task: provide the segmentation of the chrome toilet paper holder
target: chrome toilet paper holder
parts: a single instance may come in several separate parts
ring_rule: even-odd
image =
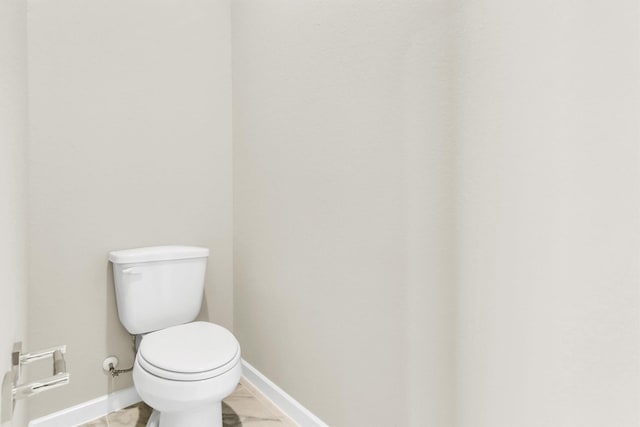
[[[69,384],[69,374],[66,369],[66,364],[64,356],[66,352],[66,345],[56,346],[39,351],[30,353],[22,354],[22,342],[16,342],[13,347],[12,356],[12,366],[11,371],[7,372],[4,376],[1,389],[0,422],[8,421],[12,418],[15,401],[29,397],[51,389]],[[40,380],[20,385],[18,383],[20,379],[22,366],[28,364],[49,358],[52,358],[52,367],[53,375]]]

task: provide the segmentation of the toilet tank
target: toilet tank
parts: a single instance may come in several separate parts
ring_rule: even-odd
[[[142,334],[193,321],[197,316],[202,305],[206,264],[209,253],[207,248],[184,246],[158,246],[114,251],[109,253],[109,259],[112,263],[118,314],[121,322],[131,335]]]

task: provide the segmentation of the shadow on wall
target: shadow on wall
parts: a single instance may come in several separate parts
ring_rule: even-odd
[[[118,369],[124,369],[133,366],[135,355],[132,337],[120,322],[118,315],[115,293],[112,264],[107,260],[106,265],[105,285],[106,287],[106,298],[105,302],[106,306],[106,344],[105,348],[109,354],[105,354],[104,357],[113,355],[119,358]],[[122,374],[117,377],[113,377],[107,373],[104,373],[107,384],[106,389],[108,393],[127,388],[133,385],[131,373],[126,373]]]

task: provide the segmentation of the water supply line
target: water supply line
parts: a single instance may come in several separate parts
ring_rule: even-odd
[[[120,375],[120,374],[125,373],[131,372],[133,370],[133,366],[129,368],[121,369],[116,369],[117,359],[115,357],[115,364],[111,360],[108,364],[108,371],[114,379]],[[137,339],[135,335],[131,335],[133,344],[132,347],[134,353],[134,357],[137,352],[137,348],[139,344],[139,340]]]
[[[114,368],[113,363],[110,363],[109,366],[109,371],[112,377],[114,378],[118,376],[120,375],[118,374],[130,372],[133,370],[133,367],[128,368],[124,369],[115,369],[115,366]]]

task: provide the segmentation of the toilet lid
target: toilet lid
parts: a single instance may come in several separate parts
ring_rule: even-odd
[[[221,326],[206,322],[194,322],[172,327],[148,334],[142,341],[139,348],[137,358],[142,368],[155,375],[164,378],[178,380],[198,380],[215,377],[234,367],[240,359],[240,349],[239,344],[231,332]]]

